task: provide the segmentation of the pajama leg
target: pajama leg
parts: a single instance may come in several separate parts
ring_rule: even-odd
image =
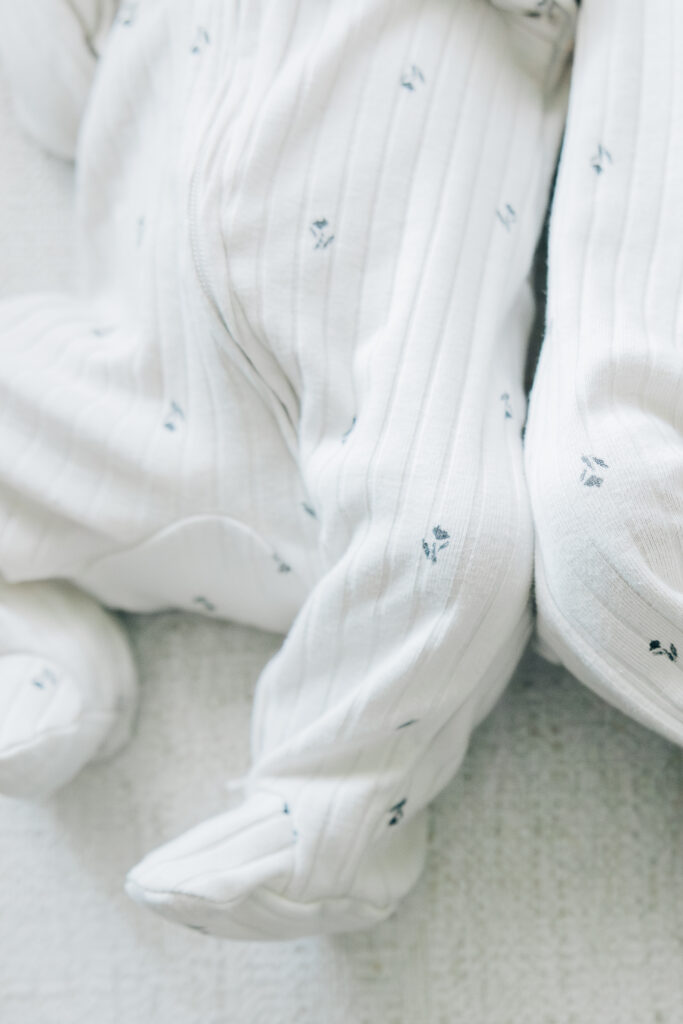
[[[130,896],[189,926],[233,938],[277,938],[366,927],[390,915],[420,875],[426,850],[425,808],[459,767],[471,732],[508,682],[529,636],[533,533],[524,481],[521,431],[524,418],[523,369],[532,305],[527,278],[544,212],[564,114],[565,89],[548,88],[546,74],[519,64],[519,51],[510,46],[509,21],[486,3],[376,3],[356,8],[349,26],[348,4],[327,4],[328,21],[340,29],[315,41],[309,72],[320,80],[297,97],[297,110],[262,117],[283,136],[271,165],[267,137],[255,131],[225,248],[237,253],[232,272],[248,317],[250,295],[263,296],[253,317],[301,385],[300,460],[326,566],[280,650],[259,679],[253,723],[253,768],[245,783],[244,802],[149,855],[128,876]],[[239,256],[242,238],[269,255],[253,288]]]
[[[582,0],[568,120],[550,232],[548,324],[530,404],[526,441],[526,464],[536,528],[536,590],[539,635],[578,679],[623,711],[677,743],[683,743],[683,235],[683,64],[683,8],[670,0]]]
[[[137,697],[136,673],[125,635],[117,620],[88,596],[62,580],[71,579],[97,555],[115,546],[118,531],[135,529],[134,512],[145,507],[141,483],[149,474],[137,467],[135,445],[122,445],[122,433],[110,427],[121,424],[130,408],[128,376],[132,372],[121,332],[101,337],[95,309],[62,295],[33,295],[0,303],[0,664],[0,792],[15,796],[44,796],[67,782],[88,760],[113,753],[129,738]],[[154,402],[138,400],[132,434],[154,415]]]

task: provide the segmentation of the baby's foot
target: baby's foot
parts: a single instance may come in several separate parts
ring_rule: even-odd
[[[395,900],[375,904],[352,892],[336,891],[335,880],[330,878],[329,892],[322,898],[298,899],[291,891],[302,868],[297,855],[300,838],[288,805],[274,793],[262,792],[253,794],[240,808],[215,816],[149,854],[128,873],[125,889],[131,898],[169,920],[206,934],[239,940],[290,939],[321,932],[337,932],[370,927],[390,915],[398,906]]]
[[[85,762],[91,759],[101,742],[103,730],[109,729],[110,717],[100,713],[88,713],[83,692],[77,681],[54,661],[32,654],[11,654],[0,657],[0,791],[15,797],[38,797],[46,794],[71,778]]]
[[[131,898],[168,919],[199,931],[236,939],[280,937],[279,914],[270,904],[278,902],[277,891],[287,885],[293,869],[296,831],[285,803],[273,794],[258,794],[236,810],[215,816],[149,854],[128,873],[125,889]],[[296,933],[296,922],[291,922],[288,934]]]
[[[291,805],[275,792],[256,789],[238,808],[215,816],[147,855],[127,876],[125,888],[130,898],[169,920],[200,932],[234,940],[286,940],[318,933],[335,933],[371,927],[390,916],[397,908],[400,898],[417,880],[424,858],[426,829],[423,815],[407,823],[406,845],[384,850],[382,842],[365,859],[365,871],[352,871],[346,880],[332,864],[318,828],[307,835]]]
[[[113,754],[129,737],[138,693],[134,667],[124,633],[116,620],[86,596],[65,584],[51,583],[8,585],[0,582],[0,792],[13,797],[32,798],[44,797],[69,781],[88,761]]]

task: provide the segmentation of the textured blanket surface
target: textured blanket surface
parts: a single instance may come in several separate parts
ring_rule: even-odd
[[[146,913],[128,901],[121,887],[125,873],[147,851],[229,804],[225,781],[246,769],[251,702],[256,676],[281,643],[280,637],[179,613],[127,618],[143,677],[143,706],[133,742],[116,760],[90,767],[68,788],[40,806],[0,798],[0,1015],[1,1024],[148,1024],[321,1024],[449,1024],[458,1020],[484,1024],[679,1024],[683,1002],[683,752],[604,705],[562,670],[528,653],[498,708],[475,735],[462,770],[431,810],[430,852],[425,876],[396,916],[371,932],[277,944],[228,943],[181,930]],[[0,295],[66,284],[72,272],[72,176],[69,167],[42,155],[15,128],[5,90],[0,95]]]

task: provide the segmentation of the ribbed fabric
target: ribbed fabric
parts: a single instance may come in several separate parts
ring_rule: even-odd
[[[82,295],[26,297],[0,306],[0,432],[0,570],[9,582],[64,576],[108,605],[140,612],[174,606],[289,633],[259,680],[253,723],[253,768],[245,781],[243,803],[150,855],[130,874],[129,893],[170,917],[233,938],[269,938],[368,926],[390,914],[421,871],[425,846],[424,808],[456,771],[471,733],[508,681],[529,636],[533,533],[523,471],[524,355],[533,307],[528,277],[564,122],[574,4],[540,3],[533,9],[482,0],[285,0],[237,3],[149,1],[122,5],[98,69],[77,148],[83,271]],[[55,21],[54,41],[64,63],[69,40]],[[54,90],[74,84],[65,70]]]
[[[539,635],[579,679],[624,711],[678,743],[683,743],[683,264],[683,69],[679,58],[683,41],[683,9],[669,0],[627,0],[616,7],[607,0],[584,0],[581,10],[568,119],[550,230],[547,332],[531,398],[526,438],[526,465],[537,531],[536,584]]]

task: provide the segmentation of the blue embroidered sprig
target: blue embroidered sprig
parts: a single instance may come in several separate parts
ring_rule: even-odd
[[[601,144],[599,143],[597,152],[591,159],[591,163],[590,164],[594,172],[599,176],[603,173],[607,164],[612,164],[612,157],[609,151]]]
[[[200,54],[210,43],[210,37],[208,31],[203,26],[199,26],[196,31],[194,41],[190,52],[194,55]]]
[[[421,69],[417,65],[413,64],[401,75],[400,85],[409,91],[414,92],[418,88],[425,83],[425,78]]]
[[[516,211],[508,202],[502,211],[499,209],[496,210],[496,215],[507,231],[509,232],[514,224],[516,223]]]
[[[354,414],[351,423],[347,430],[342,434],[341,443],[345,443],[353,431],[356,425],[357,418]]]
[[[662,647],[661,642],[657,640],[651,640],[649,646],[650,652],[654,654],[668,657],[671,662],[675,662],[678,657],[678,652],[676,646],[671,642],[669,649]]]
[[[582,454],[581,460],[586,466],[583,471],[580,478],[580,482],[583,482],[584,486],[596,487],[600,487],[604,478],[596,475],[594,471],[596,466],[606,469],[610,468],[605,461],[600,458],[594,456],[590,457]]]
[[[310,230],[316,240],[314,250],[323,249],[330,245],[334,239],[334,235],[329,233],[329,225],[327,219],[323,218],[313,222],[310,227]]]
[[[44,666],[38,675],[32,678],[32,683],[36,688],[44,689],[49,686],[56,686],[60,680],[57,675],[49,666]]]
[[[429,542],[423,538],[422,541],[422,548],[425,555],[432,563],[437,563],[437,552],[449,546],[449,533],[437,525],[432,531],[436,541]],[[437,546],[437,542],[440,542]]]
[[[164,421],[164,428],[170,432],[174,432],[185,423],[185,415],[180,405],[174,400],[172,400]]]
[[[395,826],[402,820],[404,813],[404,808],[407,802],[406,797],[390,808],[389,813],[391,816],[389,822],[388,821],[389,826]]]

